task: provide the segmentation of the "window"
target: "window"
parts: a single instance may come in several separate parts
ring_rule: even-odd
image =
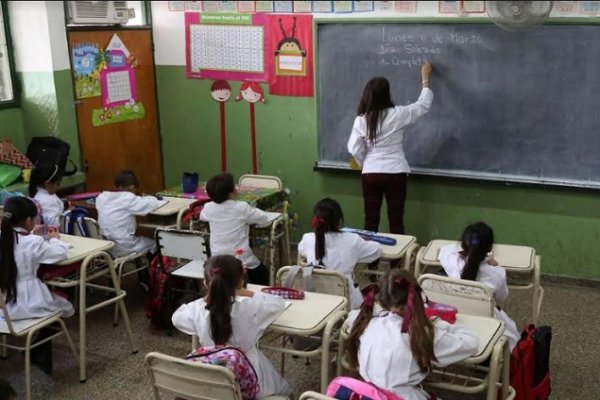
[[[1,1],[0,14],[0,99],[0,107],[4,105],[12,105],[16,104],[14,78],[15,78],[13,57],[8,22],[6,1]]]

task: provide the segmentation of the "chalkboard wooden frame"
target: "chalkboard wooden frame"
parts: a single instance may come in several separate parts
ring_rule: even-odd
[[[315,47],[314,80],[316,97],[315,106],[315,112],[318,122],[320,110],[319,63],[318,57],[319,51],[318,31],[320,26],[332,24],[384,24],[388,23],[409,24],[458,24],[462,25],[475,24],[486,24],[493,25],[492,21],[488,18],[477,17],[473,18],[453,17],[388,17],[376,18],[372,17],[344,18],[335,17],[331,18],[323,17],[313,19],[313,42]],[[531,176],[490,173],[471,171],[457,171],[440,169],[420,168],[411,168],[411,175],[428,176],[446,178],[451,178],[480,181],[493,181],[508,184],[542,185],[546,186],[565,187],[600,190],[600,181],[586,181],[537,177]],[[550,18],[543,25],[600,25],[600,17],[568,17],[564,18]],[[317,160],[314,167],[314,171],[359,172],[351,169],[347,163],[322,160]],[[321,145],[321,136],[319,132],[319,123],[317,123],[317,153]]]

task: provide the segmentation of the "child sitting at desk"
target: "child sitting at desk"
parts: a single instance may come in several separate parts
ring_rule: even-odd
[[[260,292],[254,292],[243,288],[243,280],[244,270],[241,261],[230,255],[212,256],[204,265],[205,284],[208,290],[206,297],[181,306],[172,316],[173,325],[182,332],[191,335],[198,335],[201,346],[228,345],[234,346],[244,351],[256,372],[260,389],[257,399],[272,395],[287,395],[290,387],[262,352],[258,351],[258,342],[264,331],[278,316],[285,309],[285,302],[281,298]]]
[[[74,308],[69,301],[50,291],[48,287],[38,278],[37,274],[41,263],[52,264],[59,262],[67,258],[69,245],[61,241],[57,232],[49,232],[47,242],[43,237],[31,233],[34,227],[38,211],[36,204],[30,199],[25,197],[13,197],[8,200],[4,208],[0,238],[0,291],[4,296],[7,311],[11,319],[16,320],[43,317],[58,311],[62,311],[62,317],[71,317],[74,313]],[[47,373],[52,371],[51,340],[31,350],[31,361]],[[53,332],[42,329],[38,337],[40,341]]]
[[[352,327],[345,348],[351,367],[358,368],[362,379],[386,390],[391,391],[405,400],[427,400],[432,398],[419,386],[434,365],[443,367],[466,359],[477,351],[479,342],[478,337],[470,331],[457,325],[452,325],[442,320],[430,321],[425,314],[421,288],[405,270],[391,268],[381,279],[379,288],[375,285],[371,286],[360,311],[351,311],[349,317]],[[374,314],[375,296],[378,292],[383,311]]]
[[[440,249],[439,261],[449,278],[477,281],[489,287],[493,291],[496,302],[500,305],[506,301],[509,293],[506,280],[506,272],[493,257],[492,250],[494,242],[494,234],[492,228],[483,222],[479,222],[466,227],[461,238],[461,245],[449,245]],[[520,335],[515,323],[498,305],[495,311],[495,317],[505,323],[504,335],[507,337],[511,351],[520,339]]]
[[[368,263],[379,259],[382,253],[381,247],[378,243],[362,239],[359,235],[339,230],[343,223],[343,212],[338,202],[330,198],[324,198],[317,203],[313,210],[313,217],[311,223],[315,233],[304,234],[298,246],[298,252],[307,259],[308,263],[322,266],[328,269],[338,271],[348,279],[351,304],[351,309],[358,309],[363,302],[363,298],[357,283],[353,280],[353,272],[357,263]]]
[[[206,190],[212,201],[205,205],[200,215],[200,219],[209,223],[210,235],[210,249],[212,255],[220,255],[224,254],[235,255],[237,250],[241,250],[241,258],[248,270],[249,283],[269,285],[269,269],[255,256],[250,247],[249,240],[249,228],[250,224],[265,225],[269,222],[269,215],[265,212],[249,205],[245,202],[235,200],[237,193],[235,183],[232,175],[227,172],[211,177],[206,184]]]
[[[58,226],[60,217],[64,210],[64,202],[55,194],[59,190],[62,177],[62,172],[57,164],[38,164],[32,171],[28,188],[29,196],[35,200],[40,205],[42,219],[41,223],[44,225],[51,225]]]

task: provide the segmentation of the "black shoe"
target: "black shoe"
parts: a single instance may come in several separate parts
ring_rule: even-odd
[[[48,341],[32,349],[30,355],[30,361],[45,373],[49,375],[53,372],[52,349],[52,341]]]

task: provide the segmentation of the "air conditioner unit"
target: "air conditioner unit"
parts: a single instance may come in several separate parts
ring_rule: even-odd
[[[70,19],[70,23],[75,24],[126,24],[129,20],[129,14],[127,6],[127,1],[69,1]]]

